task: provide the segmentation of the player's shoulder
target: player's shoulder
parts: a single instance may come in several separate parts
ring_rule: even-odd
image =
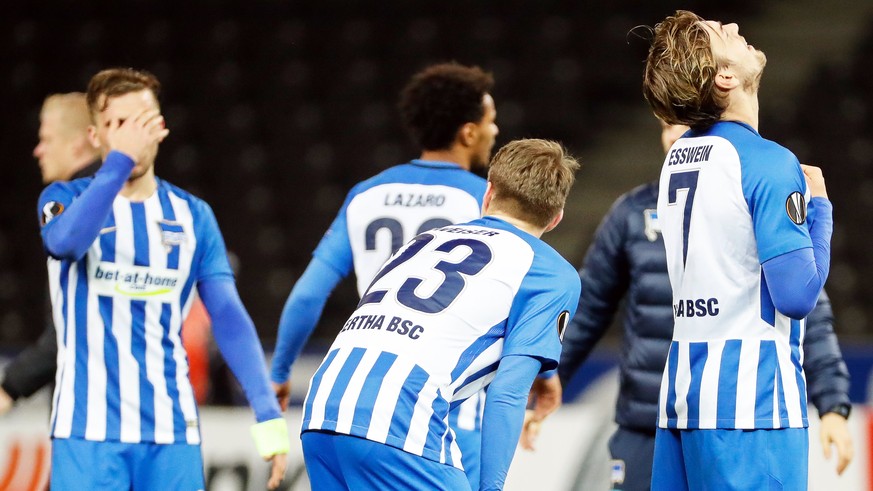
[[[89,176],[68,181],[55,181],[46,186],[43,191],[42,195],[59,193],[77,196],[83,192],[93,180],[93,176]]]
[[[465,170],[456,164],[414,160],[410,162],[390,167],[354,186],[349,194],[353,196],[378,186],[397,184],[413,184],[454,187],[464,190],[474,195],[483,193],[487,183],[483,178]]]
[[[724,138],[729,141],[736,151],[740,159],[741,164],[745,166],[757,166],[761,164],[770,169],[775,167],[784,169],[784,166],[792,166],[797,164],[797,158],[789,149],[774,141],[764,138],[752,127],[744,123],[727,121],[717,123],[713,127],[710,134]]]
[[[653,181],[635,187],[618,197],[612,205],[611,213],[620,213],[641,210],[647,208],[654,208],[657,204],[659,181]]]
[[[203,199],[188,191],[163,179],[157,178],[159,191],[172,195],[181,200],[187,203],[193,215],[197,216],[204,213],[213,214],[212,209],[208,203]]]

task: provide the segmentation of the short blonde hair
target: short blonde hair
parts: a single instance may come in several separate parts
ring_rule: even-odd
[[[489,167],[488,180],[492,185],[493,196],[492,206],[517,218],[540,227],[546,227],[561,212],[580,165],[576,159],[569,155],[558,142],[539,139],[519,139],[511,142],[502,147],[493,157]]]
[[[668,17],[654,27],[654,34],[647,58],[643,84],[644,95],[657,117],[670,124],[678,124],[699,128],[710,126],[720,119],[727,106],[727,95],[721,93],[715,83],[716,76],[721,65],[713,54],[710,34],[704,25],[704,19],[689,11],[678,10],[674,16]]]
[[[70,92],[72,93],[51,94],[44,101],[41,110],[40,117],[44,118],[47,113],[56,111],[60,119],[60,125],[59,130],[66,136],[78,136],[87,134],[87,129],[91,122],[85,94],[80,92]]]

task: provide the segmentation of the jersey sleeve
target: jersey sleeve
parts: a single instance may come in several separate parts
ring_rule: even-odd
[[[581,282],[575,270],[568,264],[561,265],[549,264],[533,268],[525,278],[510,310],[509,318],[502,356],[519,355],[530,356],[541,360],[543,372],[557,367],[561,352],[561,339],[563,332],[576,310],[581,290]]]
[[[323,261],[329,265],[339,273],[342,277],[346,277],[351,272],[353,265],[353,259],[347,224],[347,209],[348,205],[355,193],[354,188],[349,194],[333,222],[313,252],[313,256]]]
[[[743,161],[742,168],[742,181],[743,193],[750,210],[758,251],[759,259],[761,263],[780,255],[799,249],[813,247],[806,222],[806,182],[796,157],[786,150],[779,147],[757,152]]]
[[[196,204],[197,213],[194,218],[195,235],[197,239],[197,253],[198,258],[194,275],[198,282],[204,279],[223,276],[232,278],[233,274],[228,259],[226,247],[214,213],[209,205],[199,200]]]
[[[54,182],[46,187],[40,195],[38,202],[37,214],[43,237],[52,224],[54,219],[70,207],[77,194],[73,186],[66,182]]]

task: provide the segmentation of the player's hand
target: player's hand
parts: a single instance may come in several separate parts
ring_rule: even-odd
[[[0,416],[10,411],[13,407],[14,403],[13,399],[9,396],[7,392],[0,387]]]
[[[526,410],[522,431],[519,442],[522,448],[526,450],[533,451],[535,450],[535,442],[539,435],[542,422],[534,420],[534,410]]]
[[[135,115],[122,121],[118,119],[111,121],[107,136],[110,149],[122,152],[138,163],[154,153],[154,148],[169,134],[169,130],[165,128],[164,118],[157,109],[143,110]]]
[[[529,408],[532,404],[533,413],[531,418],[535,421],[541,422],[548,416],[560,407],[562,398],[562,388],[558,375],[553,375],[547,378],[537,377],[532,385],[529,397]]]
[[[801,164],[801,168],[803,172],[812,197],[819,197],[828,198],[825,183],[821,169],[815,166]]]
[[[287,410],[290,400],[291,384],[290,378],[282,383],[271,382],[274,391],[281,409],[283,412]]]
[[[290,443],[286,421],[281,417],[254,424],[251,429],[252,435],[258,452],[264,460],[272,462],[272,468],[268,486],[269,490],[276,489],[284,477],[287,465],[287,455],[290,449]]]
[[[842,474],[853,458],[854,454],[853,443],[848,428],[847,420],[839,414],[833,413],[827,413],[821,416],[820,427],[820,437],[825,459],[829,460],[831,456],[831,445],[835,446],[837,453],[837,465],[836,470],[838,475]]]
[[[277,454],[269,459],[272,463],[271,474],[267,485],[268,489],[272,490],[276,489],[284,478],[287,466],[287,454],[283,453],[281,454]]]

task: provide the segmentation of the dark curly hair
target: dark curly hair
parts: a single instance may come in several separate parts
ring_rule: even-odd
[[[494,83],[493,76],[477,66],[470,67],[452,62],[429,66],[415,75],[401,92],[399,107],[404,124],[417,145],[424,150],[441,150],[450,147],[460,127],[469,122],[479,122],[484,115],[483,96],[490,91]]]

